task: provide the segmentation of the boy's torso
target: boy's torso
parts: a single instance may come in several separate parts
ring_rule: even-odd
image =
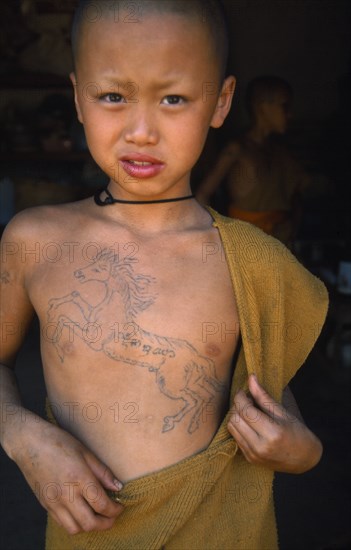
[[[87,214],[70,207],[62,207],[51,217],[54,221],[42,228],[40,240],[40,262],[33,262],[27,281],[28,292],[40,319],[42,356],[48,393],[57,421],[85,444],[103,460],[122,481],[158,470],[202,450],[210,443],[227,409],[233,358],[239,335],[238,317],[229,272],[223,255],[218,231],[210,224],[185,231],[146,236],[134,233],[110,219]],[[219,250],[216,254],[206,254],[208,250]]]
[[[244,138],[238,142],[240,149],[237,162],[233,166],[228,176],[228,189],[231,200],[235,203],[236,207],[244,210],[257,211],[289,210],[290,206],[291,193],[286,176],[286,165],[288,158],[283,148],[270,144],[264,148],[260,147],[248,138]]]

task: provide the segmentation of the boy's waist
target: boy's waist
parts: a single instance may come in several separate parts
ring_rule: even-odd
[[[177,426],[168,432],[162,432],[163,415],[154,415],[153,419],[143,418],[138,419],[135,407],[125,407],[122,403],[114,402],[109,406],[101,407],[98,402],[91,401],[84,403],[73,402],[61,404],[54,402],[50,404],[47,400],[47,414],[49,421],[58,425],[67,431],[88,448],[104,463],[111,469],[118,479],[124,483],[169,468],[173,465],[197,455],[207,448],[218,430],[218,422],[212,425],[210,415],[201,417],[202,428],[200,427],[197,434],[189,434],[184,426]],[[62,417],[62,408],[67,408],[70,404],[69,416]]]

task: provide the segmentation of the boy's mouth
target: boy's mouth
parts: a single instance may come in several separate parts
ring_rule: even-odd
[[[160,173],[163,169],[165,165],[163,162],[158,159],[146,155],[136,154],[132,154],[127,156],[123,156],[120,161],[125,172],[129,175],[137,179],[141,178],[148,178],[153,177]]]
[[[131,160],[127,161],[134,165],[139,166],[149,166],[153,164],[154,163],[149,162],[145,162],[139,161],[138,161]]]

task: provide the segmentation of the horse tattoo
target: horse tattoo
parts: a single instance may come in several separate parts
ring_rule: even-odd
[[[196,349],[186,340],[162,336],[142,329],[136,321],[138,313],[149,307],[155,302],[156,296],[149,290],[156,280],[152,277],[134,273],[135,258],[119,259],[115,253],[109,250],[104,250],[86,267],[75,271],[74,275],[79,283],[96,282],[103,284],[100,302],[92,304],[85,300],[77,289],[62,297],[49,300],[48,321],[55,326],[55,334],[52,340],[62,363],[64,359],[64,352],[60,344],[63,328],[67,327],[83,340],[92,350],[104,352],[110,359],[126,364],[145,368],[154,375],[159,389],[169,399],[182,401],[182,406],[175,415],[164,417],[162,431],[166,432],[173,429],[187,415],[191,413],[188,429],[189,434],[198,429],[203,410],[214,400],[217,392],[224,392],[224,385],[217,379],[214,362],[210,359],[200,355]],[[182,377],[171,377],[172,372],[178,369],[183,366]],[[105,320],[114,319],[113,326]]]

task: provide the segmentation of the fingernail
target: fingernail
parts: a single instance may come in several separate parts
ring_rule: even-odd
[[[123,485],[119,480],[115,479],[114,478],[113,482],[118,491],[120,491],[123,487]]]

